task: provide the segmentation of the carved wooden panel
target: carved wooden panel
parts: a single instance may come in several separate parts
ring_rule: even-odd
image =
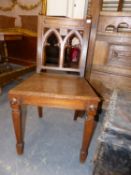
[[[112,13],[107,13],[101,12],[100,20],[99,21],[98,32],[131,32],[131,24],[130,15],[131,15],[129,12],[128,14],[120,13],[118,14],[114,12]],[[128,15],[126,16],[123,15]]]
[[[74,19],[76,20],[66,18],[50,17],[39,16],[38,25],[40,25],[38,33],[39,38],[38,41],[37,68],[38,73],[42,70],[46,69],[64,71],[68,71],[77,73],[83,76],[85,68],[87,52],[88,45],[88,41],[90,29],[90,21],[86,20],[82,20]],[[49,56],[48,51],[51,46],[55,49],[55,47],[58,51],[56,64],[49,64],[48,57]],[[53,42],[51,40],[52,37],[56,39],[53,39]],[[54,53],[52,56],[54,57]]]
[[[58,61],[57,66],[64,67],[69,67],[71,66],[70,62],[74,63],[73,66],[75,68],[79,67],[81,57],[81,54],[79,54],[79,56],[80,58],[76,59],[76,61],[69,60],[71,59],[70,56],[67,55],[68,52],[71,52],[71,49],[74,48],[78,48],[80,51],[81,53],[82,41],[83,33],[85,33],[81,30],[77,31],[76,30],[60,29],[56,29],[44,28],[45,31],[42,33],[44,33],[43,42],[43,53],[44,65],[48,66],[47,65],[46,62],[49,60],[47,60],[48,58],[46,54],[47,48],[48,47],[58,47],[58,53],[59,51],[58,57]],[[53,34],[56,38],[56,44],[54,41],[50,41],[52,36]]]
[[[126,67],[130,67],[131,69],[131,46],[127,46],[115,45],[110,45],[109,52],[108,63],[106,64],[119,66]]]

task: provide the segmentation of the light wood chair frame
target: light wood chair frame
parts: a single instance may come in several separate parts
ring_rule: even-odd
[[[9,91],[9,97],[10,103],[12,110],[12,115],[14,127],[16,138],[16,148],[18,154],[22,154],[24,149],[24,141],[22,121],[22,106],[29,105],[33,105],[38,106],[39,117],[42,117],[42,107],[47,106],[62,108],[70,109],[75,110],[75,119],[76,119],[80,111],[85,111],[87,115],[86,116],[84,124],[83,137],[81,149],[80,154],[80,162],[84,162],[86,159],[88,153],[88,149],[96,123],[95,120],[95,116],[97,112],[97,108],[100,100],[99,99],[90,85],[82,76],[84,76],[84,72],[86,63],[86,57],[87,53],[89,36],[90,28],[90,23],[86,20],[77,20],[62,18],[39,16],[38,27],[38,36],[37,59],[37,73],[26,80],[19,85]],[[43,64],[43,43],[45,43],[49,32],[46,34],[46,38],[43,32],[45,27],[52,28],[50,32],[55,32],[58,38],[58,41],[61,42],[62,48],[61,47],[59,66],[56,68],[48,67]],[[80,63],[77,69],[71,68],[65,68],[63,65],[63,56],[66,40],[74,32],[78,37],[80,41],[81,45],[81,57]],[[50,70],[68,71],[80,73],[80,77],[76,76],[57,74],[59,75],[49,74],[45,72],[40,73],[43,69],[45,70],[52,69]],[[61,38],[57,32],[56,28],[61,28],[65,30],[71,29],[73,32],[69,33],[67,37],[63,40]],[[56,90],[53,89],[49,83],[51,83],[54,82],[54,87],[56,87]],[[83,39],[77,31],[81,31],[82,29],[82,33]],[[62,88],[61,93],[59,90],[61,86]]]

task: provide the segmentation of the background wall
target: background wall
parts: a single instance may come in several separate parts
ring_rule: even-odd
[[[33,15],[38,15],[41,11],[42,4],[42,0],[6,0],[1,0],[0,3],[0,15],[5,15],[9,16],[16,17],[15,25],[17,26],[21,26],[21,23],[19,15],[28,15],[26,16]],[[47,15],[61,16],[65,16],[73,18],[85,18],[87,14],[87,12],[88,0],[48,0],[47,3]]]
[[[40,0],[5,0],[7,1],[3,0],[0,0],[0,15],[11,16],[9,17],[14,17],[16,18],[15,23],[16,26],[21,26],[22,24],[21,25],[21,20],[20,15],[28,15],[26,16],[30,15],[32,16],[32,15],[36,16],[37,15],[41,12],[41,7],[42,1]]]

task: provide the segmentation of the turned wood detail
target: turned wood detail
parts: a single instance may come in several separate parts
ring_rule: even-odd
[[[95,117],[97,111],[97,107],[95,105],[91,105],[87,108],[86,113],[87,115],[86,116],[84,124],[83,138],[82,145],[80,153],[80,159],[81,163],[84,163],[86,159],[88,154],[88,150],[90,143],[94,130],[95,126],[96,126]]]
[[[14,128],[16,139],[16,146],[17,152],[18,154],[22,154],[23,152],[24,144],[23,139],[22,124],[22,115],[21,104],[20,100],[16,98],[12,98],[10,102],[10,103],[12,110],[12,116]]]

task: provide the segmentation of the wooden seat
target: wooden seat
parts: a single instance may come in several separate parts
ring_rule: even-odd
[[[23,105],[34,105],[38,106],[39,116],[42,117],[42,107],[46,106],[51,107],[63,108],[72,109],[76,111],[75,116],[75,120],[79,111],[85,111],[87,115],[85,119],[82,144],[80,154],[80,161],[83,162],[85,161],[87,156],[89,144],[94,130],[95,124],[94,118],[96,114],[99,101],[99,99],[87,81],[83,78],[84,74],[88,44],[90,28],[91,23],[86,20],[76,20],[65,18],[47,17],[40,15],[38,22],[38,34],[37,57],[37,71],[34,75],[27,79],[19,85],[9,91],[9,95],[10,103],[12,108],[12,112],[13,120],[17,143],[16,146],[18,154],[22,154],[24,146],[24,141],[22,129],[22,114],[21,110]],[[55,37],[54,45],[58,46],[57,51],[59,51],[58,61],[55,57],[56,62],[48,62],[47,46],[51,45],[49,41],[51,40],[52,34],[54,39]],[[59,73],[55,73],[57,69]],[[73,73],[73,75],[70,74]]]

